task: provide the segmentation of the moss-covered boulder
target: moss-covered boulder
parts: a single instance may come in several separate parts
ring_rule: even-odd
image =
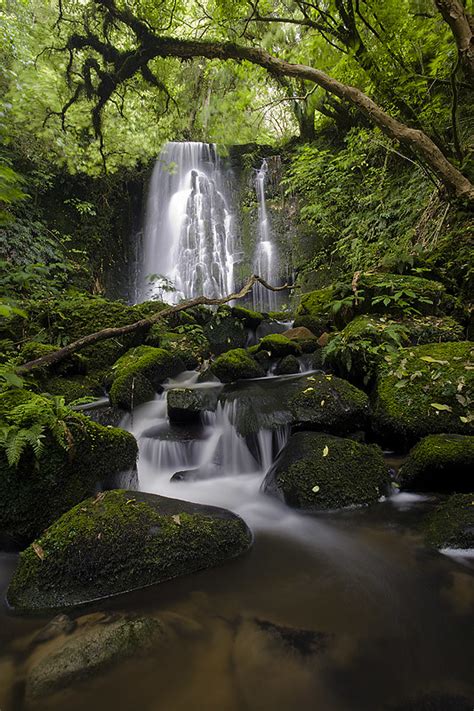
[[[300,369],[300,364],[298,359],[293,355],[287,355],[280,360],[277,364],[275,368],[275,375],[286,375],[299,373]]]
[[[438,548],[446,548],[465,549],[474,548],[474,493],[453,494],[428,517],[426,524],[426,539],[429,544]]]
[[[214,388],[193,389],[191,388],[174,388],[168,391],[167,398],[167,405],[168,415],[171,422],[179,424],[193,422],[199,422],[201,414],[204,410],[215,410],[218,398],[218,389]]]
[[[114,490],[84,501],[66,513],[20,555],[19,562],[8,589],[7,597],[9,604],[19,611],[42,610],[69,607],[146,586],[219,564],[246,551],[251,543],[251,534],[245,523],[237,516],[225,510],[132,491]]]
[[[343,379],[327,374],[314,374],[306,377],[302,382],[298,392],[289,400],[289,408],[292,414],[292,424],[297,426],[339,433],[353,432],[364,428],[369,412],[369,399],[365,393]]]
[[[143,655],[149,655],[156,646],[168,640],[167,630],[160,620],[151,617],[135,616],[111,616],[94,622],[92,614],[89,620],[80,618],[74,633],[52,645],[46,645],[46,649],[41,649],[28,670],[26,688],[26,698],[30,701],[53,694],[72,685],[98,675],[128,659]]]
[[[389,483],[388,470],[381,449],[373,445],[365,445],[352,440],[315,432],[299,432],[292,435],[265,479],[264,486],[265,491],[283,498],[288,505],[298,508],[316,510],[333,509],[355,505],[366,505],[374,503],[387,491]]]
[[[407,459],[399,471],[400,482],[404,489],[447,492],[468,492],[474,490],[474,436],[450,434],[439,434],[426,436],[412,448]]]
[[[244,322],[232,315],[230,307],[221,307],[203,327],[204,334],[210,345],[211,352],[215,355],[219,355],[231,349],[243,348],[246,344],[247,338]]]
[[[474,345],[469,342],[432,344],[402,349],[395,354],[386,356],[384,364],[379,366],[374,401],[374,427],[378,434],[388,439],[416,440],[428,434],[445,433],[469,434],[473,432],[472,404],[474,400]]]
[[[353,382],[367,385],[373,381],[378,366],[386,355],[410,344],[415,345],[440,342],[458,341],[463,339],[464,331],[461,325],[452,317],[420,316],[407,317],[401,320],[395,320],[385,316],[361,315],[349,322],[343,330],[333,336],[323,350],[324,362],[338,374],[349,379]]]
[[[286,337],[297,342],[303,353],[311,353],[319,348],[318,340],[314,334],[306,327],[300,326],[301,327],[291,328],[280,334]]]
[[[302,354],[302,350],[299,344],[294,340],[288,338],[281,334],[270,334],[261,339],[258,345],[258,350],[268,352],[271,357],[280,358],[289,355],[297,356]]]
[[[295,314],[294,327],[305,327],[317,336],[325,331],[330,330],[333,319],[330,312],[330,305],[334,297],[333,291],[333,287],[326,287],[302,295],[300,302]]]
[[[0,397],[0,422],[5,438],[5,445],[0,450],[0,535],[20,542],[32,540],[65,511],[97,490],[100,485],[112,481],[114,476],[134,468],[137,455],[137,445],[133,435],[118,428],[105,427],[92,421],[86,416],[58,406],[46,398],[19,390],[19,395],[5,394]],[[6,452],[11,453],[15,449],[20,451],[17,463],[9,463]],[[34,432],[41,447],[36,456],[32,445]]]
[[[246,327],[254,331],[264,319],[263,314],[259,312],[251,310],[241,306],[234,306],[231,310],[231,315],[243,322]]]
[[[150,346],[143,345],[127,351],[114,365],[112,371],[113,382],[110,391],[110,399],[113,406],[119,407],[129,410],[133,407],[153,398],[155,392],[165,380],[176,375],[185,369],[185,365],[179,355],[170,352],[163,349]]]
[[[210,345],[204,333],[202,326],[196,324],[182,327],[180,332],[168,330],[166,325],[156,324],[150,329],[146,339],[146,344],[156,347],[160,347],[173,353],[179,353],[181,359],[182,359],[186,369],[194,369],[210,356]]]
[[[245,349],[233,349],[219,356],[211,365],[211,370],[216,377],[224,383],[229,383],[237,380],[263,377],[265,373],[262,367],[249,355]]]

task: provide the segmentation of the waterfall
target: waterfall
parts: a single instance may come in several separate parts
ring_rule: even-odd
[[[266,204],[265,187],[268,171],[268,162],[264,159],[262,164],[256,175],[255,186],[258,204],[258,236],[253,265],[254,272],[270,283],[275,284],[278,271],[278,260]],[[278,307],[278,300],[277,293],[268,290],[258,283],[253,289],[253,304],[255,309],[266,311],[276,311]]]
[[[149,298],[158,298],[173,302],[202,295],[215,298],[233,292],[234,235],[233,218],[227,197],[223,168],[218,158],[215,145],[198,142],[171,142],[164,146],[155,164],[148,193],[140,283],[137,300],[142,301]],[[150,275],[157,277],[153,280],[148,279]],[[169,290],[170,284],[175,290]]]

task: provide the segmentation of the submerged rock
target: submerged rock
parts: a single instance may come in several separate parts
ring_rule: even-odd
[[[474,547],[474,493],[466,493],[464,494],[455,494],[451,496],[429,516],[426,526],[426,539],[429,544],[438,548],[470,549]]]
[[[455,492],[468,492],[474,490],[474,436],[450,434],[440,434],[426,436],[412,448],[406,461],[401,468],[399,473],[401,486],[406,489],[428,491]]]
[[[159,620],[148,617],[124,617],[100,624],[86,625],[79,627],[78,633],[66,638],[61,645],[32,665],[27,677],[26,696],[31,699],[48,695],[102,672],[123,661],[147,653],[161,640],[167,639],[165,629]]]
[[[307,432],[300,432],[292,435],[264,480],[264,491],[282,497],[287,504],[294,507],[315,510],[332,509],[355,505],[365,505],[374,503],[387,491],[389,483],[388,471],[381,449],[374,445],[367,445],[323,433]]]
[[[402,349],[393,355],[386,356],[384,365],[379,367],[374,402],[374,427],[378,434],[386,439],[407,439],[413,441],[427,434],[444,433],[468,434],[473,432],[473,418],[471,407],[474,397],[474,344],[465,341],[453,343],[440,343]]]
[[[8,603],[18,611],[26,611],[66,608],[143,587],[219,564],[246,551],[252,542],[251,533],[241,518],[225,510],[133,491],[115,490],[98,495],[95,499],[88,499],[66,513],[29,547],[21,553],[18,565],[7,592]]]
[[[228,351],[220,356],[212,363],[211,368],[212,372],[224,383],[233,382],[239,380],[263,377],[265,373],[263,369],[248,353],[245,349],[240,348]]]
[[[137,444],[133,435],[118,428],[105,427],[92,421],[86,416],[69,410],[56,417],[55,427],[65,435],[63,444],[45,427],[42,451],[36,459],[32,447],[25,447],[17,465],[9,466],[4,449],[0,449],[0,534],[21,541],[30,541],[73,505],[96,492],[100,485],[121,472],[130,471],[136,466]],[[15,406],[22,403],[30,414],[22,425],[30,427],[39,422],[49,408],[51,412],[51,421],[55,423],[51,400],[25,391],[19,391],[17,395],[6,393],[0,397],[0,420],[5,407],[6,416],[13,411]]]

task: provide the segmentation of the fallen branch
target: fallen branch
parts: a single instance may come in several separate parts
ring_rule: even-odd
[[[197,297],[193,299],[186,300],[174,306],[169,306],[153,316],[122,327],[110,327],[83,337],[55,351],[16,367],[16,373],[22,375],[39,368],[53,365],[63,360],[72,354],[84,348],[105,340],[143,330],[148,329],[155,323],[175,313],[200,305],[222,305],[231,301],[241,299],[248,294],[256,283],[260,283],[265,288],[272,291],[290,290],[296,288],[287,284],[279,287],[272,286],[259,276],[253,274],[240,291],[233,293],[221,298],[211,298],[204,296]]]

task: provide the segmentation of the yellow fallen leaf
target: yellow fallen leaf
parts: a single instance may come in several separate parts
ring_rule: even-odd
[[[313,387],[309,387],[303,391],[303,395],[304,394],[311,392],[314,392],[314,388]]]
[[[329,450],[328,446],[325,446],[323,450],[322,456],[324,457],[328,456],[329,452]]]
[[[317,493],[319,492],[320,488],[318,485],[316,485],[312,488],[312,492]]]
[[[173,515],[172,518],[174,522],[178,525],[181,525],[181,522],[180,515]]]
[[[323,407],[325,403],[325,402],[324,398],[320,403],[321,407]]]
[[[45,555],[44,551],[40,545],[34,542],[32,545],[34,551],[38,557],[42,560],[44,560]]]

